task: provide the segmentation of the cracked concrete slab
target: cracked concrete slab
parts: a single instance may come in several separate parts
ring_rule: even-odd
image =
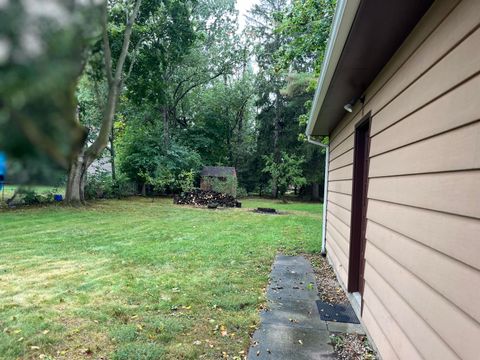
[[[248,359],[261,359],[280,360],[287,359],[291,360],[334,359],[333,354],[333,350],[329,342],[329,332],[326,330],[319,330],[299,328],[270,324],[266,324],[254,334],[254,342],[249,352]]]
[[[321,320],[316,303],[319,299],[314,274],[310,264],[303,256],[288,256],[278,255],[275,260],[271,274],[271,280],[267,290],[268,310],[261,313],[261,326],[255,333],[253,337],[253,343],[249,351],[248,359],[272,359],[279,360],[296,359],[301,360],[324,359],[334,359],[333,348],[330,343],[329,333],[326,322]]]

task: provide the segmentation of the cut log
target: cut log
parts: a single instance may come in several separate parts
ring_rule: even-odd
[[[222,207],[241,207],[241,203],[237,202],[235,198],[231,195],[209,190],[194,189],[192,191],[183,193],[174,197],[174,203],[180,205],[189,205],[207,207],[217,205],[211,208]]]

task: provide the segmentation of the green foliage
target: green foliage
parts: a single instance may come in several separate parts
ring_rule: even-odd
[[[170,187],[174,185],[176,180],[173,174],[167,169],[162,167],[152,176],[147,173],[140,173],[139,175],[142,179],[144,183],[151,186],[156,193],[163,193]]]
[[[22,204],[27,205],[32,205],[43,204],[54,203],[54,196],[56,193],[56,188],[46,192],[39,192],[32,188],[27,187],[23,187],[17,190],[17,194]]]
[[[177,188],[178,187],[181,191],[182,192],[187,192],[193,190],[196,176],[196,173],[192,170],[189,171],[183,170],[179,175],[176,181]]]
[[[134,186],[126,176],[122,174],[118,174],[115,180],[112,179],[111,173],[104,171],[100,171],[88,175],[85,190],[85,195],[86,199],[113,198],[120,198],[135,195],[136,193]]]
[[[149,119],[148,107],[144,113],[138,113],[134,115],[127,112],[126,117],[131,119],[126,123],[121,135],[117,142],[117,146],[119,161],[119,167],[132,181],[141,182],[144,180],[140,174],[147,174],[151,177],[165,177],[167,173],[172,173],[175,178],[183,171],[198,171],[202,164],[201,158],[197,151],[179,143],[175,142],[170,143],[167,149],[163,146],[162,139],[163,125]],[[139,119],[134,117],[139,115]]]
[[[212,190],[222,193],[229,194],[235,197],[237,196],[237,186],[238,188],[237,178],[233,176],[227,176],[223,179],[215,177],[204,177],[203,180]]]
[[[284,195],[290,186],[301,186],[306,184],[306,180],[302,172],[302,166],[305,162],[304,158],[291,155],[283,152],[279,162],[274,161],[273,156],[264,156],[265,164],[263,171],[271,176],[272,182],[276,184],[280,194]]]
[[[298,71],[309,71],[319,75],[323,61],[323,55],[325,51],[327,42],[334,13],[336,0],[294,0],[292,6],[285,12],[280,14],[280,22],[275,31],[290,40],[282,45],[275,55],[277,60],[277,69],[287,69],[291,66]]]
[[[238,187],[237,190],[237,192],[236,197],[241,199],[242,198],[246,198],[248,195],[248,193],[246,189],[242,187]]]

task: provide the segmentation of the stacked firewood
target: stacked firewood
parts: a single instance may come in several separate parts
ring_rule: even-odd
[[[227,194],[209,190],[194,189],[194,190],[177,195],[174,198],[174,204],[184,205],[203,206],[211,208],[222,207],[241,207],[241,203],[236,200],[232,195]]]

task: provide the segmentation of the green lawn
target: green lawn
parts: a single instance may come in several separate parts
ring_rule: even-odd
[[[197,209],[172,205],[170,199],[152,200],[135,198],[127,200],[99,201],[81,209],[56,206],[0,212],[0,359],[101,359],[222,359],[243,359],[249,344],[249,336],[259,321],[258,310],[264,302],[264,291],[273,259],[277,252],[318,251],[320,247],[321,219],[321,204],[283,203],[257,199],[243,200],[244,209],[213,210]],[[284,215],[263,215],[247,210],[257,206],[276,207],[289,213]]]

